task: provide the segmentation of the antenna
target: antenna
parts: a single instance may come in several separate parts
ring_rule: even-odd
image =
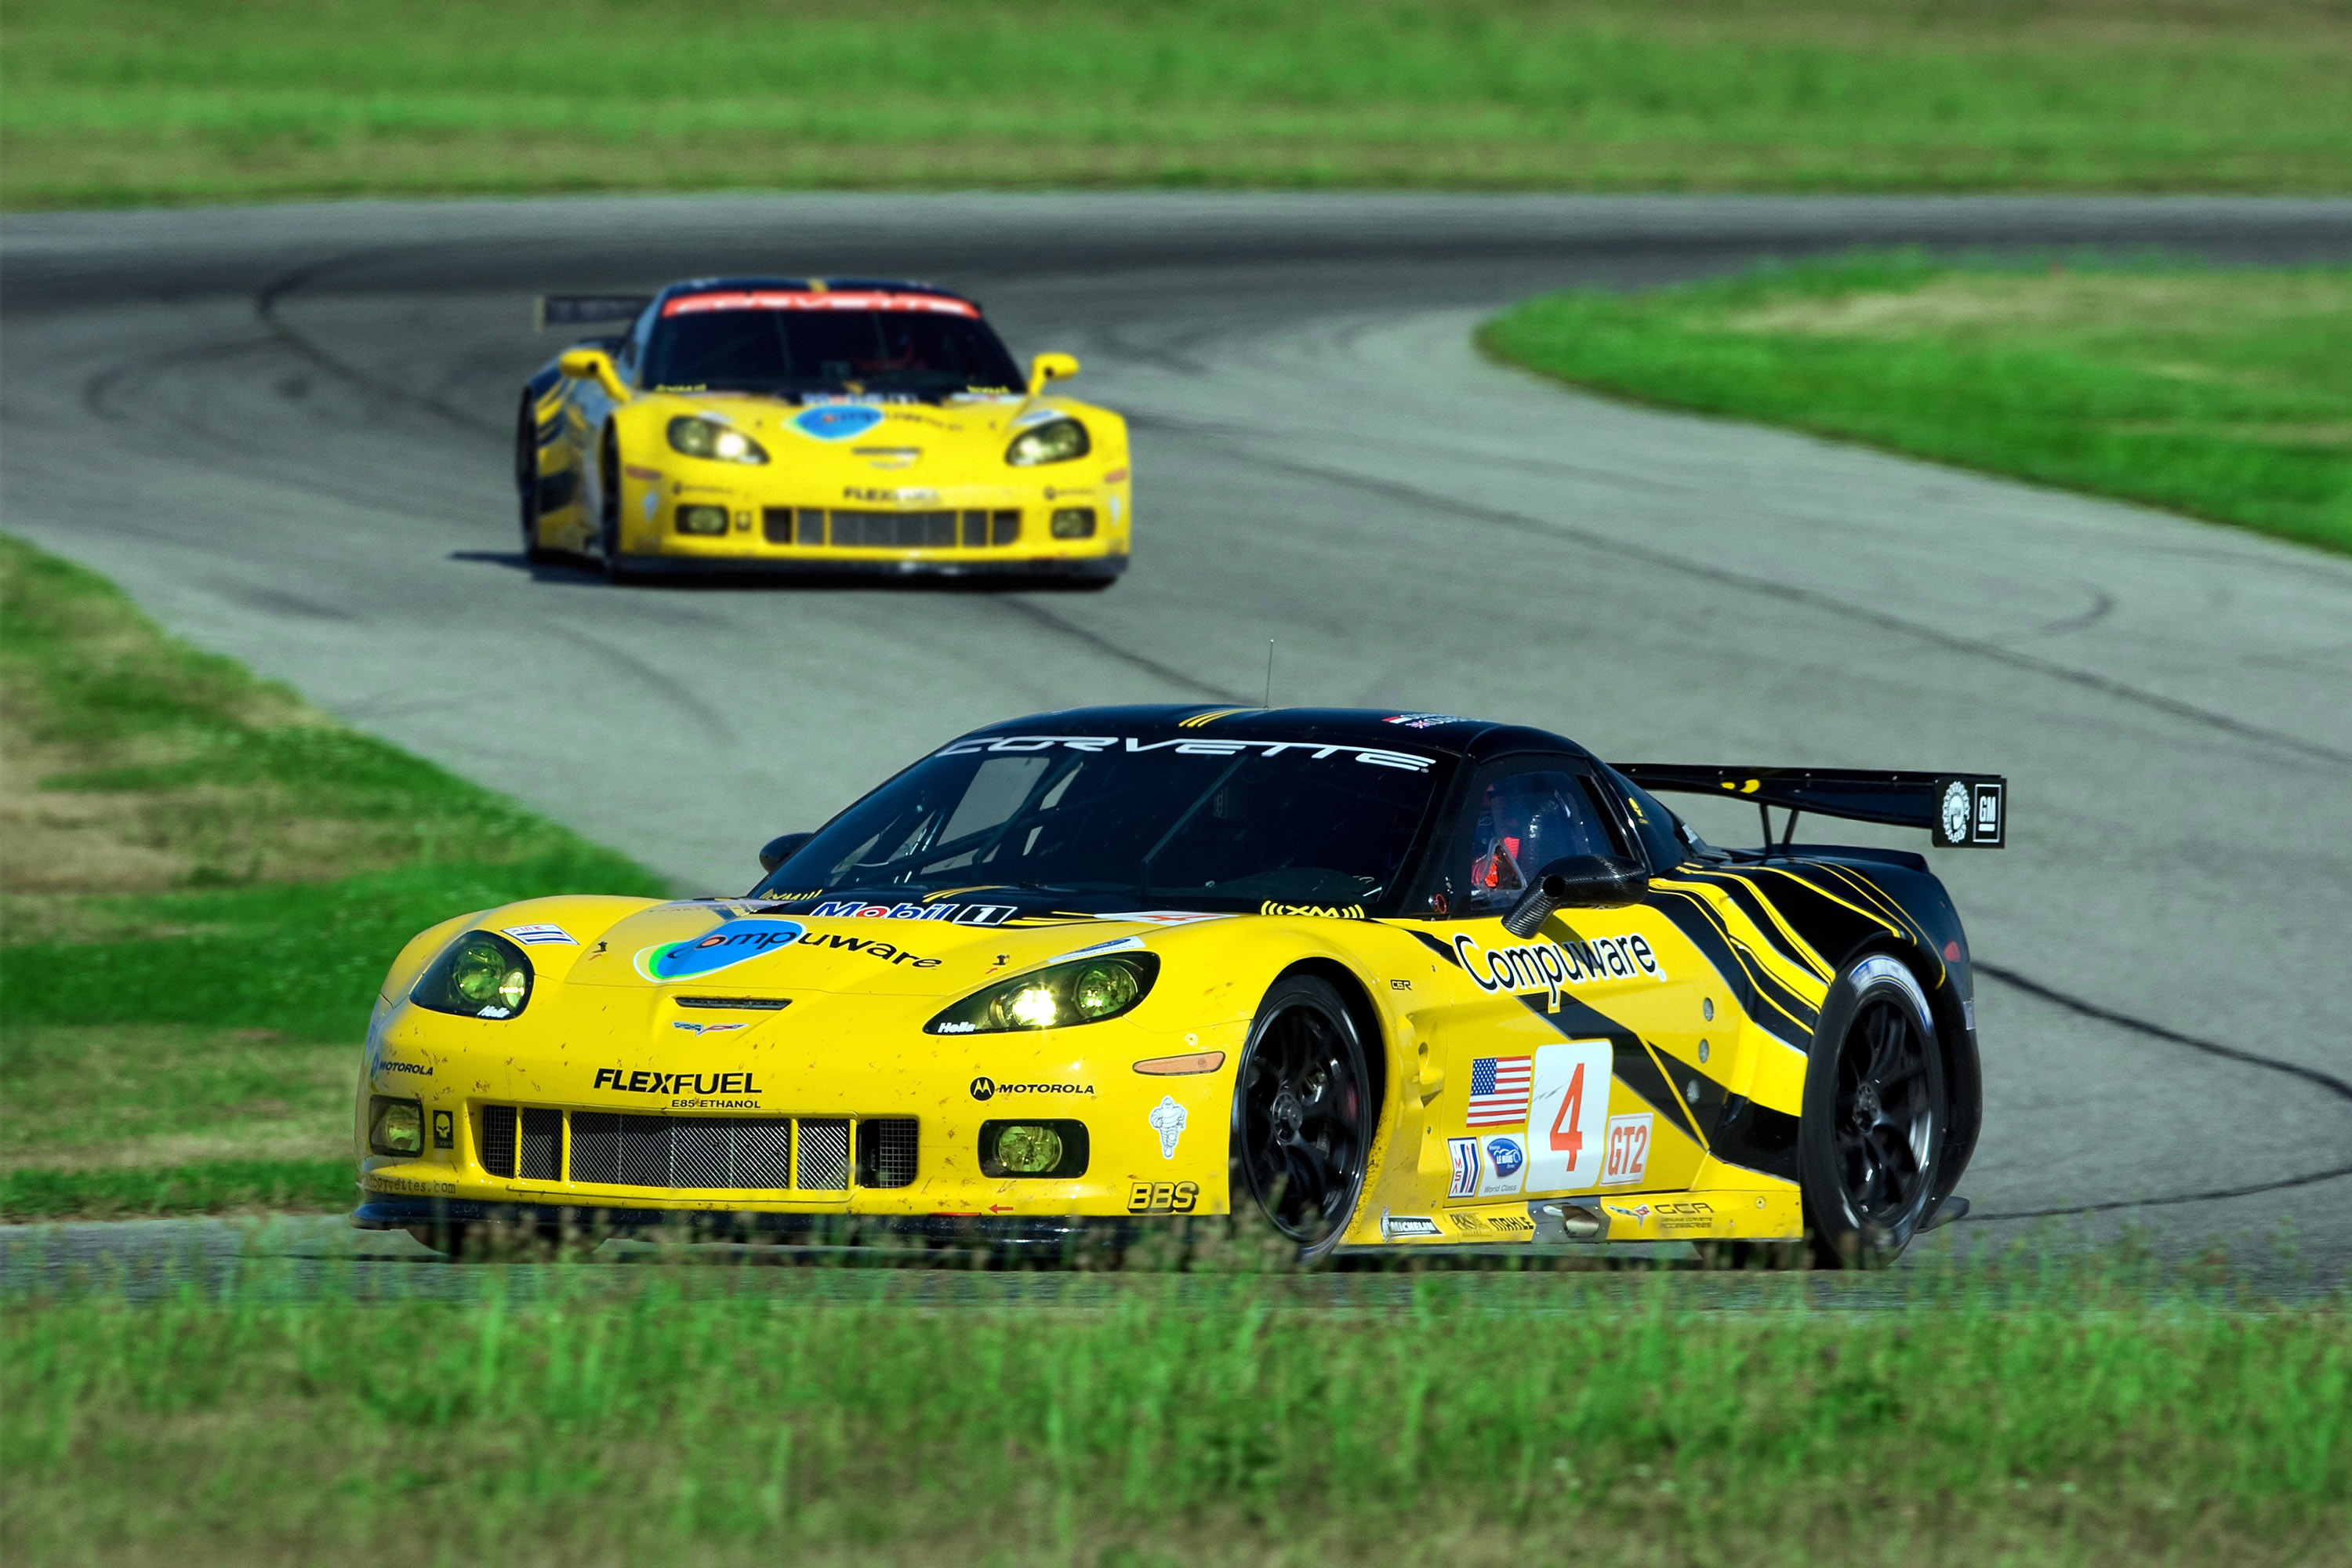
[[[1264,707],[1270,710],[1272,706],[1272,691],[1274,674],[1275,652],[1275,639],[1269,639],[1268,644],[1267,668]]]

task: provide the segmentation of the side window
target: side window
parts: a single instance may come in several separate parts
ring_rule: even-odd
[[[1653,874],[1666,873],[1687,858],[1673,813],[1648,793],[1612,770],[1605,775],[1622,797],[1645,850]]]
[[[1456,916],[1497,914],[1507,910],[1547,864],[1565,857],[1580,855],[1625,856],[1628,852],[1609,813],[1601,807],[1591,779],[1580,769],[1529,759],[1496,764],[1475,780],[1465,819],[1445,868],[1449,903]]]

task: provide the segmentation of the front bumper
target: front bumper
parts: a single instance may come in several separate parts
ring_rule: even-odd
[[[1139,1220],[1122,1216],[891,1215],[616,1207],[394,1196],[368,1191],[350,1221],[355,1228],[376,1231],[477,1227],[546,1238],[656,1234],[704,1241],[743,1240],[800,1246],[965,1247],[1035,1256],[1124,1251],[1150,1229],[1165,1231],[1187,1225],[1181,1219]]]

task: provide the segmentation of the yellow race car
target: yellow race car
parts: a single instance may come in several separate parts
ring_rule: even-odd
[[[551,897],[461,916],[417,935],[391,966],[370,1026],[357,1100],[358,1223],[455,1248],[473,1228],[694,1226],[790,1238],[971,1238],[999,1248],[1125,1246],[1141,1226],[1255,1212],[1312,1260],[1339,1248],[1810,1242],[1824,1262],[1878,1261],[1967,1206],[1952,1194],[1976,1142],[1981,1099],[1969,954],[1952,902],[1918,854],[1773,841],[1769,807],[1927,827],[1944,847],[1999,846],[2006,786],[1994,776],[1607,765],[1557,734],[1438,714],[1147,707],[1032,716],[961,737],[879,786],[822,828],[770,843],[764,879],[741,899]],[[1664,807],[1653,790],[1728,794],[1765,814],[1761,848],[1717,849]]]
[[[541,325],[628,318],[625,334],[583,341],[543,366],[525,386],[518,416],[515,470],[523,551],[534,562],[562,552],[596,559],[612,579],[695,572],[991,574],[1106,586],[1128,565],[1133,519],[1127,426],[1119,416],[1048,392],[1079,367],[1069,354],[1039,354],[1024,377],[972,300],[930,285],[877,279],[737,278],[676,283],[650,298],[572,295],[541,300]]]

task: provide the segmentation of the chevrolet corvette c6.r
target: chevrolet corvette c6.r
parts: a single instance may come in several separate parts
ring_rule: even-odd
[[[1001,1248],[1123,1243],[1154,1222],[1255,1212],[1310,1259],[1340,1248],[1809,1242],[1823,1262],[1880,1261],[1967,1205],[1952,1194],[1977,1141],[1981,1094],[1969,954],[1952,900],[1917,853],[1790,842],[1800,811],[1928,829],[1941,847],[2000,845],[2005,785],[1990,776],[1607,764],[1555,733],[1437,714],[1192,708],[1080,709],[989,727],[944,745],[809,833],[769,844],[764,879],[740,899],[541,898],[446,921],[412,940],[387,973],[369,1032],[356,1114],[361,1224],[448,1246],[468,1227],[696,1225],[792,1237],[973,1237]],[[1755,803],[1766,822],[1759,849],[1716,848],[1656,798],[1679,790]]]
[[[971,300],[928,285],[888,280],[747,278],[678,282],[649,299],[554,295],[540,301],[542,323],[629,318],[625,333],[579,342],[544,365],[525,386],[518,416],[515,470],[523,549],[533,561],[562,552],[597,559],[610,576],[693,572],[1003,574],[1106,585],[1127,565],[1133,521],[1127,425],[1118,416],[1048,392],[1079,367],[1068,354],[1040,354],[1024,377]]]

